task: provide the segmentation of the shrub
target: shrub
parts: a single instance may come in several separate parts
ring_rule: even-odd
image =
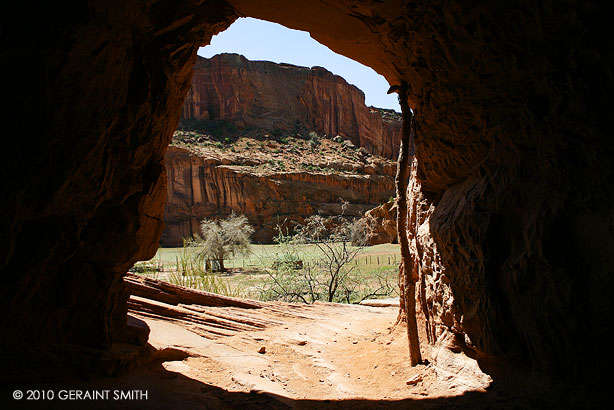
[[[235,297],[244,297],[244,293],[237,289],[233,289],[228,282],[217,276],[204,268],[201,259],[191,246],[191,241],[184,240],[182,254],[176,259],[176,271],[171,271],[169,275],[168,281],[173,284],[213,293]]]

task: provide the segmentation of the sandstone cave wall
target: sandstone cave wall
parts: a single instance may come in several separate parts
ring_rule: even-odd
[[[388,158],[397,158],[401,122],[381,117],[379,112],[365,105],[363,92],[340,77],[321,67],[310,68],[264,61],[251,61],[238,54],[219,54],[210,59],[198,57],[190,90],[183,104],[182,117],[228,121],[242,128],[247,126],[292,133],[298,130],[305,134],[312,130],[333,137],[337,135],[351,139],[354,144],[364,148],[374,154]]]
[[[296,29],[304,29],[332,49],[372,67],[394,84],[404,79],[409,85],[408,101],[416,114],[416,149],[411,181],[412,197],[408,229],[414,266],[421,278],[421,296],[432,343],[438,346],[452,335],[478,354],[491,354],[558,378],[582,377],[583,383],[598,383],[609,365],[599,360],[587,363],[578,352],[602,351],[612,306],[613,274],[614,237],[612,203],[612,131],[605,120],[612,105],[612,29],[605,16],[612,11],[593,2],[537,3],[529,1],[457,2],[343,2],[333,7],[328,1],[307,5],[296,2],[282,10],[274,0],[255,3],[245,0],[229,0],[241,14],[275,21]],[[300,21],[291,16],[306,15]]]
[[[128,365],[127,357],[114,358],[108,351],[113,341],[130,341],[126,329],[126,298],[122,277],[134,262],[154,256],[163,225],[166,174],[163,163],[164,152],[179,119],[181,106],[190,82],[198,44],[229,25],[234,19],[231,8],[226,3],[193,1],[173,2],[123,1],[113,3],[95,0],[90,2],[28,3],[3,4],[0,59],[10,80],[2,88],[14,100],[11,108],[2,115],[7,139],[3,148],[8,158],[0,164],[3,198],[0,202],[0,272],[4,282],[0,289],[3,380],[14,382],[23,377],[58,378],[75,371],[80,376],[117,373]]]
[[[368,210],[394,196],[394,180],[391,173],[379,175],[349,174],[330,174],[305,172],[256,172],[249,167],[226,165],[223,159],[201,157],[181,148],[169,147],[166,153],[166,165],[168,173],[167,200],[164,218],[166,226],[160,240],[162,246],[182,246],[182,240],[200,232],[200,219],[205,218],[214,218],[227,216],[232,212],[245,215],[255,229],[252,240],[258,243],[271,243],[279,225],[293,229],[293,223],[302,223],[305,217],[312,215],[333,216],[341,214],[341,199],[349,203],[345,216],[360,217]]]
[[[113,327],[121,328],[124,308],[120,276],[136,260],[151,256],[160,231],[164,190],[162,159],[188,89],[197,47],[228,25],[238,15],[262,18],[307,31],[328,47],[375,69],[393,84],[405,79],[410,87],[409,103],[416,111],[416,161],[412,173],[413,200],[409,231],[416,268],[421,272],[423,309],[428,312],[433,344],[452,333],[473,348],[553,376],[603,387],[612,362],[607,352],[611,324],[614,241],[612,135],[608,119],[613,104],[611,7],[587,0],[563,2],[505,1],[477,2],[355,1],[281,2],[277,0],[181,1],[129,1],[114,3],[96,1],[68,3],[70,12],[55,4],[14,3],[18,10],[2,16],[28,16],[28,24],[17,18],[4,20],[0,57],[10,79],[5,86],[13,105],[3,121],[11,156],[0,165],[5,200],[0,203],[0,225],[3,229],[0,268],[3,278],[1,323],[7,374],[23,369],[26,357],[56,357],[55,375],[78,362],[91,373],[101,369],[99,361],[74,361],[80,346],[109,348]]]
[[[606,158],[612,151],[611,133],[595,119],[606,115],[605,107],[611,106],[611,97],[595,90],[606,88],[610,74],[596,61],[606,64],[600,48],[605,45],[599,11],[589,3],[535,9],[520,1],[512,5],[475,6],[471,11],[451,6],[439,16],[447,27],[416,50],[420,56],[431,53],[428,65],[410,70],[410,77],[423,80],[411,82],[412,94],[419,96],[417,112],[416,160],[412,168],[413,205],[409,217],[414,260],[423,282],[422,296],[434,343],[450,331],[462,337],[470,348],[507,357],[544,374],[575,378],[579,375],[599,385],[604,363],[587,363],[578,356],[578,351],[597,351],[607,326],[602,324],[613,306],[604,295],[613,291],[612,166]],[[425,29],[424,25],[407,26],[416,36]],[[427,49],[443,51],[438,58]]]

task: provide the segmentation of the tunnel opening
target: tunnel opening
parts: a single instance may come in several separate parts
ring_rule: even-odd
[[[210,360],[225,369],[204,378],[200,375],[200,380],[207,380],[210,385],[220,385],[220,373],[226,376],[231,375],[235,385],[230,388],[242,390],[246,386],[271,392],[278,391],[283,395],[295,395],[302,389],[307,392],[309,398],[321,397],[326,398],[353,395],[367,396],[373,399],[390,398],[407,398],[407,392],[391,396],[385,393],[386,387],[394,377],[406,378],[406,385],[411,386],[420,385],[422,394],[431,395],[441,394],[445,390],[446,394],[459,395],[472,390],[483,392],[491,382],[490,377],[481,371],[472,358],[466,357],[454,360],[454,365],[462,368],[463,378],[451,377],[456,381],[449,383],[443,382],[439,373],[426,366],[415,369],[395,367],[396,371],[377,370],[381,364],[387,367],[394,366],[398,360],[382,363],[373,359],[382,355],[382,345],[396,347],[394,355],[406,357],[407,342],[403,336],[403,326],[398,326],[398,300],[376,302],[370,305],[381,310],[374,316],[372,311],[347,312],[348,317],[344,319],[339,317],[334,319],[337,324],[337,330],[330,320],[330,312],[326,306],[314,305],[313,315],[319,321],[319,327],[298,321],[289,314],[283,320],[283,331],[272,332],[276,338],[275,342],[271,341],[271,335],[252,335],[241,337],[233,337],[233,322],[254,324],[239,319],[231,314],[220,312],[215,315],[228,323],[224,325],[214,322],[211,327],[201,326],[193,332],[205,338],[214,339],[230,337],[235,348],[254,349],[250,352],[241,350],[246,357],[257,356],[254,352],[263,355],[277,355],[275,362],[282,364],[272,367],[269,363],[268,368],[264,370],[259,366],[248,366],[241,370],[232,367],[222,354],[215,356],[208,355]],[[240,132],[236,135],[237,122],[243,122],[243,118],[223,117],[228,108],[220,95],[215,96],[207,95],[208,99],[205,104],[198,94],[211,94],[211,89],[195,89],[194,81],[187,97],[183,104],[179,130],[186,132],[195,132],[200,125],[201,136],[218,146],[223,140],[231,151],[235,152],[233,143],[243,138]],[[322,284],[317,281],[304,282],[305,290],[297,289],[295,283],[279,283],[287,278],[274,277],[269,273],[278,289],[274,299],[295,303],[316,303],[321,296],[314,296],[318,291],[313,288]],[[148,322],[152,319],[159,319],[163,316],[142,299],[129,300],[130,312]],[[317,247],[324,252],[324,256],[328,261],[348,257],[347,263],[353,268],[354,258],[358,266],[360,259],[355,253],[347,252],[352,256],[339,255],[339,250],[333,250],[337,243],[323,241],[319,238]],[[263,322],[276,319],[263,312],[269,307],[265,304],[259,306],[257,302],[237,302],[232,300],[232,296],[243,296],[229,291],[221,300],[231,306],[235,303],[246,303],[248,309],[258,309],[258,319]],[[157,283],[153,280],[130,278],[130,287],[136,295],[143,296],[148,293],[141,293],[143,284],[149,282],[148,286],[160,287],[163,292],[172,293],[177,290],[165,284]],[[271,140],[284,143],[290,130],[260,129],[264,134],[261,139],[268,145]],[[197,172],[191,171],[183,174],[190,180],[197,174],[201,184],[197,189],[199,198],[212,197],[206,193],[202,181],[212,177],[200,167]],[[280,351],[279,346],[295,345],[304,347],[308,345],[314,349],[307,356],[315,356],[316,366],[312,360],[305,360],[305,353],[292,348],[289,349],[292,356],[284,356]],[[244,57],[233,55],[213,55],[210,61],[197,60],[195,76],[201,75],[198,70],[199,63],[214,65],[222,65],[217,60],[224,58],[236,61],[238,59],[244,65]],[[307,123],[299,124],[309,136],[317,131],[321,133],[322,128],[317,129],[316,118]],[[304,260],[303,256],[291,262],[294,264],[299,261],[302,269],[307,265],[307,269],[291,273],[305,276],[310,273],[309,266],[314,261]],[[421,310],[420,314],[420,337],[427,341],[426,331],[427,327],[425,317]],[[355,366],[351,364],[355,355],[370,356],[371,360],[366,360],[362,366]],[[301,378],[315,379],[319,373],[318,383],[306,383],[303,387],[296,379],[296,374],[302,374]],[[338,380],[340,372],[344,372],[348,378],[352,379],[351,388]],[[221,83],[214,85],[220,88],[229,86],[218,73],[214,78]],[[293,225],[289,224],[278,228],[275,238],[281,240],[285,228]],[[326,286],[338,285],[342,278],[332,276],[332,280],[327,280]],[[327,302],[351,302],[348,294],[346,299],[334,299],[329,295]],[[241,100],[240,91],[226,96],[226,100],[236,99]],[[433,359],[433,355],[425,352],[425,361],[419,364],[428,365]],[[256,116],[263,115],[267,109],[251,109]],[[163,367],[168,370],[175,369],[176,363],[164,363]],[[198,309],[205,317],[213,312],[209,308]],[[197,223],[195,228],[190,223],[189,234],[201,230]],[[253,104],[262,103],[262,96],[256,95],[253,99]],[[191,194],[194,194],[195,185],[193,181],[181,186],[190,186]],[[283,387],[280,391],[269,383],[280,382]],[[188,285],[189,280],[181,280],[172,282],[181,285]],[[258,373],[261,380],[250,378],[251,372]],[[396,157],[397,151],[394,147],[387,155]],[[338,325],[338,321],[347,322],[342,331]],[[342,131],[337,131],[334,138],[338,138],[340,134],[351,137]],[[317,348],[330,350],[331,354],[325,355]],[[314,369],[318,367],[328,369],[328,374]],[[393,263],[400,261],[400,255],[394,254]],[[281,242],[277,245],[288,247],[290,242]],[[202,365],[193,360],[190,364],[191,367]],[[399,135],[392,143],[397,145],[401,139]],[[296,366],[303,366],[303,371],[296,372]],[[395,282],[397,275],[396,268],[392,270]],[[250,124],[241,124],[238,128],[247,128]],[[243,209],[238,207],[230,212],[239,212]],[[173,141],[170,146],[183,146]],[[338,359],[339,355],[346,358],[345,362]],[[217,346],[223,346],[226,342],[219,341]],[[263,70],[275,70],[270,65]],[[297,252],[295,247],[291,252],[293,257]],[[198,300],[203,295],[196,295],[193,300]],[[324,133],[323,138],[328,139],[332,137]],[[173,174],[169,172],[169,180],[174,179]],[[253,345],[253,341],[260,342],[257,347]],[[294,133],[295,137],[301,138],[300,133]],[[213,216],[221,216],[219,210]],[[275,308],[284,311],[282,305]],[[189,328],[191,320],[185,320]],[[281,64],[285,67],[293,67],[288,64]],[[264,205],[268,202],[270,198],[265,198]],[[150,336],[150,340],[157,340],[154,336]],[[361,345],[360,349],[354,348],[357,344]],[[326,331],[321,325],[329,326]],[[168,240],[163,233],[162,240]],[[382,262],[385,258],[389,255],[382,255]],[[310,132],[309,125],[315,127]],[[371,296],[381,296],[375,292]],[[303,295],[308,295],[311,299],[306,299]],[[376,256],[379,265],[380,255]],[[343,243],[343,249],[349,244]],[[207,287],[200,290],[212,290]],[[274,135],[278,130],[281,135]],[[249,141],[245,147],[250,148]],[[342,342],[336,339],[347,339]],[[255,131],[248,128],[249,133]],[[227,197],[233,195],[226,192]],[[183,272],[182,276],[190,276]],[[199,323],[197,319],[192,325]],[[283,367],[291,366],[291,370]],[[279,220],[279,215],[273,215]],[[367,256],[371,261],[373,256]],[[218,266],[224,266],[221,261]],[[164,301],[166,297],[157,300]],[[332,356],[338,357],[333,361]],[[260,150],[264,148],[261,143]],[[257,213],[263,213],[262,209]],[[245,268],[245,260],[242,267]],[[289,255],[285,254],[282,259]],[[180,340],[175,343],[181,344]],[[256,63],[267,63],[258,61]],[[304,99],[300,100],[304,104]]]

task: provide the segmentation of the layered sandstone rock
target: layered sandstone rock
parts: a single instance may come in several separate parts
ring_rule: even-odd
[[[256,127],[271,131],[277,130],[287,133],[299,130],[313,131],[333,137],[338,135],[352,140],[354,144],[364,148],[374,154],[389,158],[397,157],[401,121],[393,115],[382,115],[379,109],[365,106],[364,94],[356,87],[347,83],[344,79],[321,67],[306,68],[287,64],[277,64],[266,61],[251,61],[238,54],[219,54],[210,59],[198,57],[190,90],[183,104],[182,119],[190,118],[228,121],[240,127]]]
[[[350,203],[343,215],[355,218],[394,195],[393,167],[382,168],[379,175],[370,175],[365,172],[366,167],[369,171],[374,165],[368,164],[351,172],[293,170],[283,171],[259,167],[263,163],[250,157],[248,151],[241,156],[217,151],[199,155],[179,147],[168,147],[165,161],[168,172],[167,201],[165,215],[166,228],[160,240],[163,246],[181,246],[182,240],[200,232],[200,219],[205,218],[214,218],[227,216],[232,212],[244,214],[255,229],[252,241],[269,244],[278,232],[278,225],[292,229],[294,223],[302,223],[305,218],[311,215],[333,216],[342,214],[342,200]]]
[[[340,141],[339,150],[362,148],[362,152],[391,157],[396,155],[401,124],[397,115],[364,105],[364,95],[359,89],[321,67],[308,68],[262,61],[250,61],[238,54],[221,54],[209,59],[198,57],[191,87],[183,104],[182,119],[203,120],[213,128],[219,139],[239,134],[251,136],[259,132],[277,135],[306,135],[312,131]],[[313,214],[329,215],[341,213],[340,201],[348,201],[351,205],[345,216],[355,218],[394,195],[392,180],[393,164],[375,157],[359,169],[341,157],[332,162],[324,156],[312,155],[311,165],[330,170],[326,174],[295,170],[287,173],[257,173],[252,169],[230,165],[244,165],[247,160],[217,153],[210,157],[204,153],[187,156],[187,152],[171,149],[165,157],[169,180],[164,230],[160,242],[164,246],[180,246],[183,238],[200,232],[199,222],[202,218],[223,217],[233,211],[246,215],[256,230],[253,238],[256,242],[269,243],[277,232],[276,225],[286,223],[290,226]],[[360,174],[349,175],[334,172],[352,168]],[[284,161],[290,166],[289,159],[271,155],[270,161]],[[281,145],[270,140],[268,144]]]
[[[397,243],[398,239],[397,232],[397,223],[396,219],[397,215],[396,201],[389,201],[366,212],[361,220],[367,227],[367,236],[366,240],[369,245],[374,245],[386,243]]]

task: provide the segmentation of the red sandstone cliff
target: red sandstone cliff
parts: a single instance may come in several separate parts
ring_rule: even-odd
[[[305,217],[315,214],[331,215],[340,213],[340,198],[351,203],[348,216],[360,217],[367,210],[384,202],[394,195],[393,181],[394,167],[392,163],[367,154],[391,157],[396,156],[401,125],[400,120],[391,112],[385,113],[364,104],[364,93],[341,78],[320,67],[307,68],[261,61],[250,61],[237,54],[221,54],[209,59],[198,57],[190,90],[183,104],[182,119],[198,119],[224,122],[232,125],[234,137],[241,133],[246,139],[259,134],[290,135],[307,134],[312,131],[334,137],[338,135],[347,141],[322,139],[321,145],[315,152],[305,149],[305,142],[295,138],[291,147],[281,143],[275,148],[259,147],[258,152],[268,151],[265,156],[254,160],[253,144],[262,143],[252,138],[246,145],[233,144],[232,150],[244,153],[237,156],[228,152],[228,145],[222,150],[199,138],[200,151],[191,149],[192,145],[178,145],[189,150],[171,148],[166,155],[168,186],[165,219],[166,227],[160,241],[163,246],[179,246],[184,238],[200,232],[198,223],[202,218],[228,215],[232,211],[246,215],[256,229],[254,240],[258,242],[271,242],[277,225],[285,220],[301,222]],[[263,169],[262,164],[283,163],[283,169]],[[303,167],[293,167],[292,163],[302,163]],[[217,138],[229,136],[223,132]],[[265,144],[278,144],[270,140]]]
[[[345,215],[359,218],[364,212],[394,196],[393,163],[377,161],[358,166],[349,162],[344,164],[349,168],[347,172],[311,171],[294,169],[282,171],[265,167],[266,163],[247,153],[238,155],[211,150],[201,155],[182,148],[170,146],[165,157],[168,177],[167,198],[165,217],[166,227],[160,241],[163,246],[180,246],[183,238],[200,232],[199,223],[201,219],[228,215],[233,211],[246,215],[256,231],[253,237],[254,242],[269,243],[277,232],[275,228],[286,220],[300,222],[306,217],[315,214],[326,216],[339,215],[341,211],[341,199],[350,202]],[[380,175],[370,174],[378,164]]]
[[[292,131],[300,124],[303,128],[333,137],[339,135],[374,154],[389,158],[397,158],[401,121],[390,114],[382,116],[379,110],[365,105],[363,92],[342,78],[320,67],[309,68],[263,61],[251,61],[238,54],[219,54],[210,59],[199,57],[195,66],[191,88],[183,104],[182,119],[192,118],[230,121],[239,127],[250,126],[272,130]]]

